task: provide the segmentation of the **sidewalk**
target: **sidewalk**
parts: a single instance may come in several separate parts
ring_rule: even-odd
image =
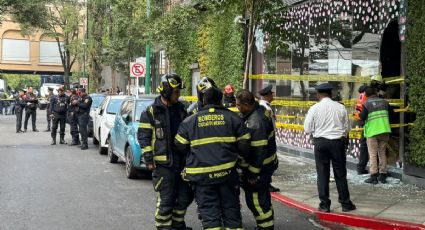
[[[349,188],[352,201],[357,206],[357,210],[347,213],[343,213],[338,202],[338,195],[334,181],[330,184],[331,213],[327,214],[317,211],[319,201],[317,193],[315,162],[306,158],[295,156],[280,152],[279,157],[280,162],[279,167],[273,178],[273,185],[280,188],[281,192],[273,195],[274,198],[282,203],[316,215],[322,220],[343,223],[350,225],[352,221],[354,226],[361,227],[380,228],[379,225],[374,225],[374,222],[379,223],[384,222],[392,226],[409,226],[394,229],[425,229],[425,190],[414,186],[405,184],[398,179],[392,178],[388,178],[388,184],[369,185],[362,182],[370,175],[359,175],[354,171],[348,169],[348,176]]]

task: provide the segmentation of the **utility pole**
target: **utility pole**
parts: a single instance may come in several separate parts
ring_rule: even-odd
[[[146,46],[146,68],[145,87],[145,94],[150,94],[150,80],[151,82],[150,75],[150,56],[151,48],[149,38],[150,38],[148,35],[148,40]],[[150,16],[151,0],[147,0],[147,17],[149,20]]]

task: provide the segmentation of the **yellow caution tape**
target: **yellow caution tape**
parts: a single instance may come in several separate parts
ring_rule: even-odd
[[[269,74],[259,74],[257,75],[250,75],[249,78],[252,79],[257,79],[282,80],[286,80],[307,81],[329,81],[350,82],[367,83],[371,81],[371,77],[356,76],[346,75],[291,75]]]
[[[198,101],[198,100],[197,96],[182,96],[180,97],[187,101],[192,102]]]
[[[303,131],[304,129],[303,125],[298,124],[294,124],[282,123],[279,122],[275,124],[277,128],[288,129]],[[351,129],[349,133],[349,138],[354,139],[359,139],[361,138],[361,134],[363,130],[363,128],[353,128],[355,129]],[[406,123],[404,124],[390,124],[391,128],[397,128],[409,126],[414,126],[414,123]]]

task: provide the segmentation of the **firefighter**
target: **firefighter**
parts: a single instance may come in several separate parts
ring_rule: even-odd
[[[157,193],[157,204],[155,214],[155,224],[158,229],[191,229],[186,226],[184,219],[187,208],[193,200],[193,193],[188,183],[182,180],[180,174],[183,168],[184,160],[177,152],[174,142],[174,138],[180,124],[187,116],[187,114],[183,104],[178,101],[180,94],[180,90],[184,88],[181,78],[176,74],[168,74],[161,77],[161,83],[157,90],[160,94],[150,106],[141,114],[140,123],[138,131],[138,140],[143,152],[143,160],[149,170],[153,170],[152,176],[154,188]]]
[[[278,161],[276,153],[276,144],[274,128],[272,118],[267,110],[256,102],[253,94],[247,90],[242,90],[236,94],[236,106],[241,113],[246,126],[249,131],[251,137],[250,142],[251,147],[250,154],[244,159],[247,161],[240,164],[243,170],[243,175],[242,180],[246,198],[246,202],[248,207],[254,215],[257,223],[257,229],[274,229],[274,215],[271,202],[270,187],[272,175],[278,166]]]
[[[64,141],[65,132],[66,116],[68,108],[69,98],[65,95],[64,90],[63,88],[59,88],[58,91],[58,95],[56,95],[50,98],[50,104],[49,109],[50,117],[52,121],[52,125],[51,134],[52,140],[51,145],[56,145],[56,137],[58,125],[60,125],[60,144],[66,144],[65,139]]]
[[[189,115],[195,114],[202,109],[203,105],[203,93],[197,89],[197,93],[198,101],[191,104],[187,110]],[[212,86],[217,87],[217,86],[211,77],[205,76],[198,82],[198,85],[203,84],[211,85]]]
[[[203,107],[198,113],[191,116],[183,121],[176,136],[176,144],[181,153],[188,153],[186,162],[186,166],[182,174],[184,178],[190,181],[194,186],[196,203],[198,204],[198,211],[201,217],[202,223],[204,229],[222,229],[222,225],[226,229],[242,229],[242,221],[240,209],[239,191],[239,177],[235,167],[239,156],[244,157],[249,150],[249,134],[240,118],[234,113],[226,108],[222,104],[223,92],[206,79],[203,79],[197,86],[198,91],[200,91],[203,98]]]

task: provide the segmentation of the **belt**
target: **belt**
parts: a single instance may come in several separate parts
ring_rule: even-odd
[[[319,138],[314,138],[314,140],[322,140],[335,141],[339,141],[343,140],[343,137],[342,137],[335,139],[330,139],[322,137],[317,137]]]

